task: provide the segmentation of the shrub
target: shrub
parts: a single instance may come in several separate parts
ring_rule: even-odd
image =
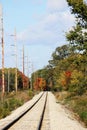
[[[83,121],[84,121],[87,127],[87,111],[84,111],[80,113],[80,117],[82,120]]]
[[[79,115],[81,121],[82,120],[85,124],[87,127],[87,98],[84,94],[83,96],[75,96],[70,98],[69,96],[69,98],[65,100],[65,102],[71,110],[72,110]]]
[[[8,109],[4,108],[3,109],[2,114],[2,118],[3,118],[10,114],[10,110],[7,108]]]
[[[10,114],[10,111],[7,105],[7,102],[4,102],[4,104],[0,106],[0,119],[5,117]]]
[[[29,90],[29,94],[28,92],[30,99],[34,96],[34,92],[31,90]]]
[[[14,110],[15,109],[23,104],[23,101],[22,100],[14,99],[16,98],[11,98],[9,101],[9,108],[10,110]]]

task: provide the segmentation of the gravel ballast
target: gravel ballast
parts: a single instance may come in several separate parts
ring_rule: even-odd
[[[66,113],[65,109],[63,108],[61,104],[57,103],[56,104],[56,100],[53,94],[51,93],[49,93],[49,98],[48,96],[49,100],[49,108],[50,122],[50,130],[87,130],[87,128],[85,128],[75,119],[71,118],[71,117],[70,113]]]
[[[84,128],[76,119],[72,118],[70,112],[67,111],[66,113],[66,111],[62,105],[58,103],[56,103],[56,99],[54,95],[50,92],[48,92],[47,107],[48,107],[44,117],[46,126],[43,127],[45,128],[41,130],[87,130],[87,128]],[[3,130],[1,129],[15,118],[25,111],[28,108],[40,97],[42,93],[41,93],[35,96],[34,97],[34,98],[26,103],[25,104],[14,111],[13,110],[12,114],[3,119],[0,120],[0,130]],[[38,107],[37,112],[39,109]],[[33,129],[28,129],[31,130]],[[26,130],[26,128],[24,129]]]

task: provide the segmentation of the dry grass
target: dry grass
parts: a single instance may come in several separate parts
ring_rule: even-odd
[[[72,112],[73,112],[74,117],[80,121],[81,122],[83,122],[83,125],[84,123],[87,128],[87,94],[85,93],[84,95],[80,96],[70,96],[70,93],[66,92],[59,92],[61,93],[58,92],[56,93],[55,94],[57,101],[58,102],[62,103],[62,104],[66,106],[64,107],[66,107]]]

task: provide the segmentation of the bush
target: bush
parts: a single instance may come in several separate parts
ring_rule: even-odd
[[[9,108],[10,110],[14,110],[15,109],[23,104],[23,101],[22,100],[14,99],[16,98],[11,98],[9,101]]]
[[[3,108],[2,114],[2,118],[3,118],[10,114],[10,110],[7,108],[8,109]]]
[[[34,92],[31,90],[29,90],[29,94],[28,92],[30,99],[34,96]]]
[[[84,122],[87,127],[87,98],[84,94],[83,96],[78,96],[70,97],[66,98],[65,103],[66,104],[67,104],[69,108],[79,115],[80,120]]]
[[[83,121],[86,123],[86,127],[87,125],[87,111],[84,111],[80,113],[80,117],[82,120]]]
[[[0,101],[0,119],[5,117],[10,114],[10,112],[14,110],[20,106],[24,104],[23,103],[29,100],[29,99],[33,97],[34,93],[34,92],[28,90],[26,91],[20,91],[16,94],[13,92],[8,94],[7,93],[5,97],[4,102]]]
[[[4,103],[4,104],[0,106],[0,119],[5,117],[10,114],[10,110],[8,109],[7,102]]]

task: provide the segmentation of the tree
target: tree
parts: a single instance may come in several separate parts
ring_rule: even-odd
[[[86,67],[87,61],[87,30],[86,32],[87,26],[87,4],[82,0],[67,0],[68,4],[69,5],[71,9],[71,13],[73,13],[75,15],[76,19],[76,26],[66,34],[66,37],[69,42],[74,53],[78,52],[77,53],[77,57],[78,56],[73,63],[74,63],[73,66],[74,64],[74,69],[76,68],[77,70],[75,72],[77,71],[77,75],[78,76],[74,78],[77,78],[78,83],[75,83],[73,86],[72,84],[70,85],[75,87],[74,85],[76,84],[77,87],[76,88],[78,92],[80,89],[80,93],[82,89],[83,91],[84,89],[87,85],[87,65]],[[81,77],[85,77],[83,78],[82,78],[81,82],[79,81],[77,77],[78,77],[79,77],[80,80]],[[73,74],[75,74],[74,71],[73,69]],[[75,82],[75,79],[74,80]]]
[[[69,88],[69,91],[75,95],[78,95],[76,94],[81,95],[86,91],[86,87],[84,83],[84,76],[82,72],[80,71],[74,70],[72,74]]]
[[[65,0],[67,1],[69,6],[70,6],[71,10],[71,13],[73,13],[77,19],[78,24],[82,26],[82,27],[86,27],[87,29],[87,4],[82,0]]]
[[[73,29],[69,31],[70,32],[66,34],[66,37],[68,41],[72,44],[73,44],[73,46],[74,48],[80,50],[78,51],[83,51],[87,56],[87,30],[86,32],[87,26],[87,4],[82,0],[76,0],[78,1],[74,0],[67,0],[68,4],[71,8],[71,13],[73,13],[75,15],[77,23],[76,22],[76,27],[73,27]]]
[[[71,45],[71,48],[73,53],[78,51],[82,53],[87,53],[87,32],[83,32],[82,28],[80,27],[82,26],[77,25],[76,27],[72,27],[74,28],[67,33],[66,34],[67,42],[68,40]]]
[[[49,64],[51,64],[53,66],[57,66],[59,61],[64,59],[70,55],[69,45],[67,44],[68,45],[64,45],[60,47],[57,47],[53,53],[52,54],[52,60],[49,60]]]

